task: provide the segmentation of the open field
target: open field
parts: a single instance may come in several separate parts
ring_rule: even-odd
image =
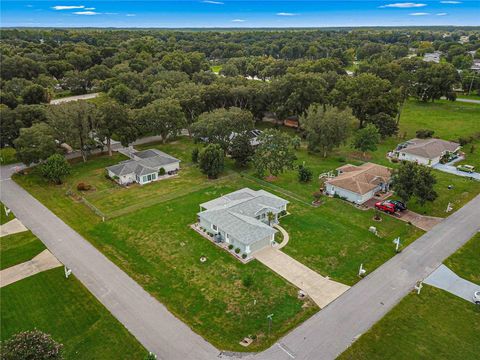
[[[44,250],[45,246],[29,231],[28,231],[6,236],[0,238],[0,271],[11,266],[30,260]]]
[[[420,296],[412,292],[338,358],[342,360],[351,359],[419,359],[439,358],[464,360],[477,359],[480,351],[480,343],[477,338],[480,330],[480,308],[475,305],[445,291],[424,284]],[[445,261],[445,265],[467,280],[480,284],[479,270],[480,264],[480,235],[477,234],[459,250]]]
[[[386,359],[404,360],[411,359],[439,359],[472,360],[477,359],[480,351],[480,343],[477,338],[480,330],[480,312],[477,306],[440,289],[424,285],[421,294],[411,293],[406,297],[381,320],[368,331],[337,359],[339,360]]]
[[[136,340],[82,285],[74,276],[65,279],[63,268],[57,268],[38,274],[2,288],[1,295],[1,340],[7,339],[14,334],[22,331],[31,330],[35,328],[50,334],[57,341],[64,345],[65,359],[142,359],[147,352]]]

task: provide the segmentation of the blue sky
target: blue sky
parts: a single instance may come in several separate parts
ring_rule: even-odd
[[[37,27],[41,26],[68,27],[158,27],[167,28],[190,27],[318,27],[341,26],[397,26],[420,25],[480,25],[480,0],[412,1],[394,0],[390,1],[330,0],[281,1],[221,0],[157,0],[141,1],[119,0],[60,0],[56,1],[34,0],[1,0],[1,14],[0,21],[2,27],[22,26]]]

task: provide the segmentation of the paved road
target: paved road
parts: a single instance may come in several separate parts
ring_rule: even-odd
[[[166,308],[143,289],[127,275],[103,255],[86,240],[68,226],[33,197],[14,182],[10,178],[14,166],[1,167],[0,198],[15,214],[48,248],[61,262],[73,270],[73,273],[106,308],[149,350],[158,354],[159,358],[167,360],[208,359],[214,359],[220,352],[194,332],[183,323],[172,315]]]
[[[405,249],[401,254],[397,255],[347,291],[343,295],[264,352],[243,357],[243,359],[287,360],[296,359],[333,359],[342,352],[357,338],[379,320],[411,290],[417,280],[424,279],[440,265],[442,261],[457,250],[479,230],[480,195],[474,199]],[[32,232],[40,238],[60,261],[72,268],[74,273],[82,282],[137,338],[146,348],[157,353],[161,359],[214,359],[218,357],[218,351],[179,320],[90,244],[24,190],[8,178],[14,166],[1,167],[1,185],[0,198]]]
[[[480,104],[480,100],[473,99],[461,98],[457,98],[456,101],[463,102],[467,103]]]

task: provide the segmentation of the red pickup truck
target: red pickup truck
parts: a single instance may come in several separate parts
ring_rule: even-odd
[[[394,204],[387,201],[381,201],[376,203],[375,204],[375,208],[381,211],[383,211],[387,213],[394,214],[396,211],[395,205]]]

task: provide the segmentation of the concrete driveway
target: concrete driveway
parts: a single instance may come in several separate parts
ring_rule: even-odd
[[[457,170],[455,166],[447,164],[440,164],[440,163],[433,166],[434,169],[444,172],[460,176],[474,179],[480,181],[480,173],[474,172],[476,173],[469,173]]]
[[[436,225],[440,223],[444,219],[439,217],[434,217],[422,215],[409,210],[406,210],[402,212],[397,212],[394,217],[406,222],[409,222],[415,226],[425,231],[429,231]]]
[[[342,294],[349,289],[349,286],[327,279],[291,257],[276,248],[269,247],[261,250],[255,253],[254,257],[262,263],[297,287],[304,291],[320,308],[323,308]]]
[[[480,291],[480,285],[475,284],[460,277],[451,270],[446,266],[442,264],[432,273],[424,280],[424,283],[442,289],[451,293],[468,301],[473,302],[473,295],[475,291]]]

